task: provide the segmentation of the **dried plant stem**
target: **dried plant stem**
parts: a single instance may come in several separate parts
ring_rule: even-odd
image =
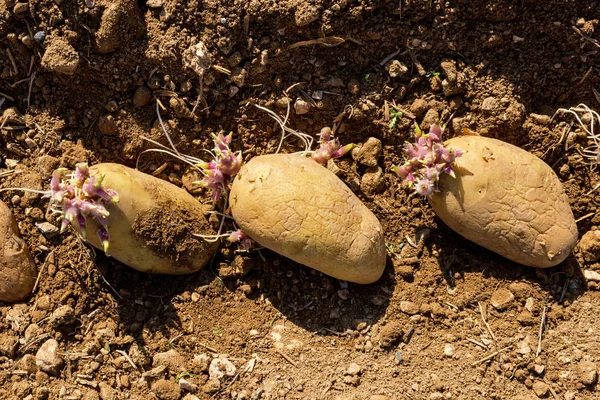
[[[538,339],[538,344],[536,352],[536,357],[538,357],[541,351],[542,346],[542,342],[543,330],[545,325],[546,313],[546,306],[544,306],[543,309],[540,325]]]
[[[494,352],[487,356],[471,364],[473,366],[475,366],[479,364],[487,361],[493,358],[497,355],[503,352],[512,348],[513,346],[511,345]]]
[[[478,302],[480,314],[483,322],[491,336],[494,341],[496,341],[495,335],[494,334],[491,328],[486,319],[485,314],[484,307],[481,302]]]

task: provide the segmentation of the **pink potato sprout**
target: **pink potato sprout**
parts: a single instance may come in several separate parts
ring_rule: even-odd
[[[202,149],[213,158],[208,161],[180,153],[174,145],[169,134],[164,126],[157,101],[156,109],[159,121],[164,133],[168,140],[170,148],[143,136],[142,138],[160,147],[158,148],[145,150],[142,154],[146,152],[159,152],[168,154],[184,162],[197,170],[203,175],[202,179],[193,183],[210,191],[212,201],[216,203],[219,199],[223,199],[222,212],[212,211],[221,217],[220,225],[216,235],[193,235],[208,241],[217,241],[223,238],[232,243],[238,243],[246,250],[255,247],[252,239],[234,225],[234,231],[224,232],[224,221],[232,218],[225,213],[228,207],[229,188],[233,178],[239,171],[243,163],[241,151],[233,152],[230,147],[232,140],[232,133],[225,135],[221,133],[212,135],[214,146],[213,150]],[[290,108],[288,103],[288,111],[284,121],[272,111],[266,108],[256,105],[260,109],[267,112],[281,126],[282,134],[276,153],[280,151],[284,140],[292,135],[301,140],[304,145],[304,150],[297,153],[303,156],[310,156],[315,161],[323,165],[327,164],[328,160],[341,157],[349,152],[355,146],[352,144],[341,146],[338,139],[334,138],[330,128],[323,128],[319,134],[319,149],[311,150],[314,140],[312,136],[292,129],[286,126],[289,115]]]
[[[219,208],[223,211],[211,211],[210,213],[219,215],[221,219],[217,233],[214,235],[192,234],[208,242],[214,242],[225,239],[233,243],[240,243],[245,250],[252,248],[252,240],[240,230],[228,231],[224,229],[226,220],[232,220],[231,216],[226,214],[228,206],[229,188],[231,181],[241,168],[243,160],[241,151],[234,152],[230,147],[233,137],[232,132],[227,135],[221,133],[212,135],[214,146],[212,150],[202,149],[202,151],[208,153],[212,159],[208,161],[181,153],[176,148],[163,122],[157,101],[156,108],[157,116],[163,132],[169,142],[170,148],[142,135],[143,139],[159,147],[145,150],[140,155],[149,152],[165,153],[185,163],[202,174],[202,179],[192,183],[210,191],[212,201],[216,203],[223,198],[223,205]]]
[[[212,134],[215,145],[213,151],[214,157],[212,161],[208,162],[201,161],[196,166],[202,169],[205,175],[203,179],[194,183],[206,188],[212,191],[212,198],[215,202],[220,198],[222,193],[227,192],[227,188],[232,178],[238,172],[242,164],[242,156],[241,151],[233,152],[229,147],[232,140],[232,133],[226,136],[221,133],[217,135]]]
[[[417,193],[424,196],[428,196],[439,191],[438,184],[440,175],[444,173],[449,175],[455,178],[455,174],[452,165],[455,159],[463,154],[464,151],[447,148],[442,142],[443,133],[445,128],[434,122],[427,134],[423,133],[419,126],[415,123],[415,143],[405,143],[403,150],[408,159],[402,166],[393,166],[392,171],[401,177]]]
[[[116,203],[120,200],[118,194],[115,190],[104,187],[104,174],[90,176],[89,165],[85,162],[77,163],[74,171],[68,173],[68,168],[58,168],[53,172],[50,183],[50,190],[37,190],[26,188],[9,188],[1,189],[0,192],[15,190],[37,193],[50,198],[50,210],[54,213],[58,214],[61,222],[60,233],[64,232],[70,223],[77,227],[84,240],[86,233],[86,218],[92,218],[100,224],[97,234],[103,247],[104,253],[108,251],[110,239],[108,224],[109,211],[105,208],[107,204]]]
[[[69,224],[76,224],[85,240],[86,216],[95,220],[100,224],[97,234],[103,246],[104,253],[108,251],[110,238],[107,221],[110,212],[105,208],[105,204],[117,203],[119,199],[117,192],[103,186],[104,175],[90,176],[88,164],[84,162],[76,164],[75,171],[65,176],[66,168],[59,168],[53,172],[50,185],[51,205],[54,210],[62,216],[60,232],[64,232]]]
[[[320,147],[312,153],[312,159],[322,165],[326,165],[329,160],[338,158],[343,156],[354,148],[354,144],[349,144],[341,146],[337,138],[333,138],[331,130],[329,127],[324,127],[319,134],[320,141],[319,139]]]

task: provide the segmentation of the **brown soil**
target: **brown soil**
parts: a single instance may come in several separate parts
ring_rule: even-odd
[[[157,205],[144,214],[137,217],[132,226],[135,235],[157,253],[175,261],[184,261],[187,255],[196,255],[206,249],[202,241],[192,234],[207,234],[206,223],[203,215],[192,215],[188,211],[167,202],[157,202]]]
[[[451,121],[449,136],[466,128],[515,144],[541,157],[557,172],[565,186],[581,235],[600,226],[598,191],[588,194],[600,181],[599,173],[586,166],[577,152],[587,145],[581,134],[570,135],[558,145],[569,119],[549,120],[555,109],[583,104],[599,107],[592,88],[600,89],[598,1],[456,1],[336,0],[286,1],[69,0],[0,0],[0,98],[6,98],[1,108],[16,107],[1,119],[2,168],[9,168],[16,159],[23,173],[1,178],[2,186],[46,187],[53,168],[81,162],[119,162],[135,168],[137,156],[150,146],[140,136],[168,144],[157,122],[156,103],[178,150],[203,159],[212,146],[210,132],[234,131],[234,149],[242,150],[245,158],[276,151],[281,131],[255,103],[285,115],[286,97],[303,99],[312,105],[305,115],[290,114],[289,126],[313,135],[342,118],[337,132],[342,143],[361,143],[374,136],[384,142],[379,164],[386,172],[383,193],[361,192],[360,179],[367,169],[348,156],[337,163],[347,184],[383,222],[391,252],[385,275],[375,284],[363,286],[337,281],[267,251],[237,254],[234,247],[223,246],[212,265],[189,277],[154,276],[136,272],[99,253],[94,260],[73,233],[46,239],[34,223],[42,221],[47,202],[39,196],[5,191],[0,198],[10,206],[41,273],[37,290],[27,302],[0,306],[0,399],[179,399],[190,389],[197,398],[424,399],[534,399],[538,396],[559,399],[599,399],[600,386],[591,380],[600,363],[598,283],[584,281],[582,270],[600,271],[600,263],[585,262],[579,249],[558,267],[540,270],[519,266],[459,237],[436,218],[426,202],[404,189],[389,168],[403,160],[398,147],[411,136],[413,122]],[[168,163],[159,176],[177,184],[186,184],[184,164],[161,153],[144,153],[138,168],[151,173]],[[53,374],[40,371],[30,358],[48,338],[57,339],[64,364]],[[201,40],[213,61],[200,82],[198,73],[185,66],[182,54]],[[238,367],[235,375],[209,382],[203,352],[210,362],[218,353]],[[392,78],[383,62],[392,55],[409,70]],[[393,102],[406,113],[390,129],[389,110]],[[508,289],[515,297],[497,310],[489,304],[505,298]],[[547,319],[537,357],[540,321],[544,312]],[[284,151],[299,151],[299,142],[287,141]],[[425,228],[431,235],[413,248]],[[201,88],[206,104],[196,102]],[[157,356],[172,349],[180,353]],[[488,361],[474,363],[492,353]]]

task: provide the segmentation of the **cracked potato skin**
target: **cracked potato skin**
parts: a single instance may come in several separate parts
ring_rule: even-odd
[[[272,154],[253,158],[241,169],[233,182],[229,198],[233,217],[241,229],[261,245],[293,260],[336,278],[362,284],[372,283],[380,278],[385,267],[386,259],[383,230],[378,219],[343,182],[331,172],[314,161],[302,156],[286,154]]]
[[[495,139],[477,136],[461,136],[446,141],[445,146],[466,151],[454,164],[456,179],[444,174],[440,179],[440,192],[430,196],[429,200],[436,214],[451,228],[464,237],[511,260],[524,265],[541,268],[552,267],[563,261],[576,245],[578,234],[573,214],[561,182],[550,166],[534,155],[518,147]]]

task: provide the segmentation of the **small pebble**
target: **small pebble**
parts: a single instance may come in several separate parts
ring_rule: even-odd
[[[64,361],[59,354],[59,346],[58,342],[54,339],[50,339],[45,342],[42,345],[39,349],[36,354],[36,365],[43,371],[49,374],[57,376],[64,364]]]
[[[492,97],[488,97],[483,100],[481,107],[482,111],[490,113],[495,109],[498,107],[498,101],[496,98]]]
[[[452,357],[454,354],[455,347],[448,343],[447,343],[444,348],[444,355],[448,357]]]
[[[110,112],[115,112],[119,110],[119,107],[116,101],[112,100],[109,100],[105,106],[106,110]]]
[[[48,222],[39,222],[41,223],[36,223],[35,225],[42,233],[46,239],[50,239],[54,237],[59,234],[59,228],[52,224]]]
[[[55,310],[52,314],[51,321],[52,326],[56,328],[67,326],[72,324],[76,321],[75,312],[71,306],[67,305],[62,305]]]
[[[207,372],[209,368],[210,363],[210,359],[207,354],[203,353],[194,356],[192,363],[198,371],[203,372]]]
[[[587,232],[581,237],[579,245],[580,249],[585,261],[590,262],[594,262],[600,259],[600,230],[592,230]]]
[[[503,310],[509,306],[514,299],[514,295],[508,289],[504,288],[500,288],[492,294],[490,302],[495,309],[499,310]]]
[[[583,273],[584,276],[587,281],[592,282],[600,282],[600,273],[590,270],[584,270]]]
[[[152,96],[152,92],[148,87],[144,86],[139,86],[136,90],[133,97],[133,104],[138,107],[142,107],[149,103],[152,99],[153,95]]]
[[[114,389],[109,385],[105,382],[101,382],[98,384],[100,399],[105,400],[116,400],[116,394]]]
[[[567,391],[564,396],[565,400],[575,400],[576,398],[576,394],[578,393],[571,391]]]
[[[29,48],[31,48],[33,44],[33,41],[30,35],[25,35],[21,38],[21,42],[26,46]]]
[[[103,135],[115,135],[118,131],[117,123],[112,115],[104,115],[99,118],[98,123],[99,128]]]
[[[219,379],[224,376],[228,376],[230,377],[235,375],[237,370],[235,366],[228,359],[224,358],[214,358],[210,364],[209,369],[209,375],[211,379]]]
[[[598,373],[596,365],[592,362],[587,360],[583,360],[578,363],[577,368],[577,373],[581,383],[587,386],[590,386],[596,383],[598,379]]]
[[[551,120],[550,116],[541,114],[537,114],[533,113],[531,114],[530,115],[531,119],[536,123],[542,125],[547,125],[549,124]]]
[[[45,32],[43,31],[39,31],[34,34],[34,40],[39,43],[43,42],[45,40],[46,36]]]
[[[536,395],[540,398],[543,398],[547,396],[549,391],[549,387],[545,382],[541,381],[537,381],[533,383],[533,390]]]
[[[203,385],[202,390],[204,393],[209,394],[215,393],[219,391],[221,387],[220,382],[218,379],[210,379]],[[260,397],[256,397],[257,399]]]
[[[400,310],[405,313],[409,315],[419,314],[419,307],[416,303],[408,301],[401,301],[400,304]]]
[[[197,385],[194,384],[187,380],[183,378],[182,377],[179,381],[179,386],[181,390],[184,390],[188,392],[195,392],[197,389]]]
[[[359,147],[356,147],[352,152],[352,156],[354,160],[363,165],[370,167],[374,167],[378,165],[378,160],[382,153],[383,146],[381,140],[374,137],[369,137],[366,142]]]
[[[544,371],[545,370],[545,366],[543,365],[535,364],[534,367],[534,371],[537,375],[541,375]]]
[[[388,71],[388,74],[393,78],[400,77],[404,75],[409,71],[408,67],[404,64],[397,60],[390,60],[385,66],[386,71]]]
[[[354,363],[351,363],[347,370],[346,374],[351,376],[358,375],[360,372],[361,374],[361,368],[358,364]]]
[[[171,380],[161,379],[152,384],[151,389],[158,399],[163,400],[179,400],[181,396],[181,390],[178,384]]]
[[[294,109],[297,115],[302,115],[308,113],[310,109],[310,105],[307,101],[302,98],[298,97],[300,98],[297,98],[294,104]]]

